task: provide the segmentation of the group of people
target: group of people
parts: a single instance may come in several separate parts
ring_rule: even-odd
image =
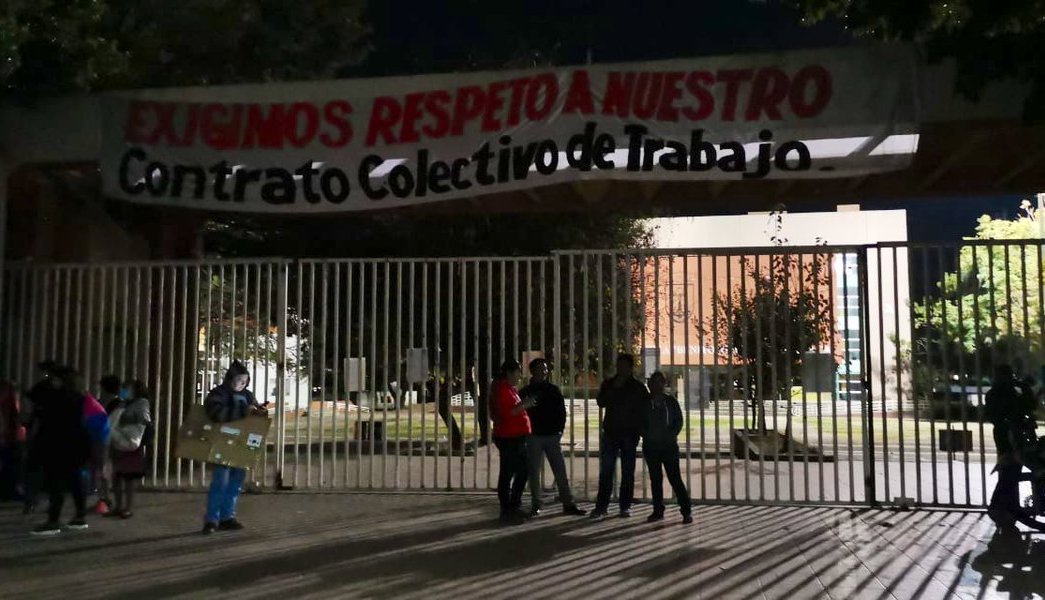
[[[136,379],[123,382],[111,375],[102,378],[99,384],[101,393],[98,399],[85,389],[81,377],[73,368],[49,360],[39,364],[41,378],[23,395],[9,382],[0,383],[0,497],[6,501],[22,501],[27,515],[35,512],[38,495],[46,493],[49,500],[46,522],[33,529],[33,535],[56,535],[64,529],[87,529],[88,495],[95,493],[99,497],[94,509],[98,514],[126,519],[132,517],[135,491],[146,470],[146,454],[151,432],[150,395],[144,384]],[[60,519],[66,496],[72,496],[74,508],[72,519],[63,524]]]
[[[75,369],[49,361],[39,364],[41,379],[22,395],[10,382],[0,382],[0,499],[23,502],[25,514],[35,513],[37,497],[44,491],[49,499],[46,522],[32,529],[33,535],[52,536],[67,530],[87,529],[88,499],[93,493],[97,498],[93,512],[107,517],[132,518],[136,491],[146,471],[154,431],[151,413],[151,395],[143,382],[133,379],[124,382],[110,374],[98,381],[99,397],[87,391]],[[267,410],[247,388],[251,379],[245,366],[234,360],[221,383],[207,395],[204,405],[208,418],[217,423],[231,422],[253,414],[267,414]],[[204,515],[203,534],[243,528],[236,518],[236,504],[247,474],[245,469],[212,464],[210,485]],[[71,495],[74,507],[72,518],[63,523],[61,517],[66,497]]]
[[[617,358],[615,375],[602,383],[597,399],[598,406],[605,410],[601,424],[599,488],[595,506],[589,517],[599,519],[607,517],[618,457],[621,465],[621,483],[618,498],[621,517],[630,517],[634,493],[634,475],[640,438],[644,457],[649,468],[653,498],[653,511],[648,521],[663,520],[665,512],[663,477],[665,473],[675,493],[684,523],[692,523],[690,497],[681,476],[677,437],[683,426],[683,416],[677,399],[666,393],[666,377],[659,371],[652,374],[646,385],[634,377],[635,361],[632,355],[622,354]],[[546,456],[551,467],[565,514],[583,515],[587,512],[575,505],[560,444],[566,421],[565,399],[559,388],[549,381],[549,364],[541,357],[529,363],[530,380],[523,388],[518,388],[523,376],[521,365],[513,360],[504,362],[490,392],[490,412],[494,424],[493,437],[500,454],[500,470],[497,490],[502,520],[513,521],[539,516],[543,509],[540,478]],[[529,513],[522,511],[522,498],[527,481],[530,485],[532,503]]]

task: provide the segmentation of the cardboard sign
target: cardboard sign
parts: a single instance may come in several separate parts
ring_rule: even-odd
[[[202,405],[193,405],[179,429],[176,448],[176,456],[183,459],[234,467],[251,469],[255,467],[265,449],[265,438],[271,426],[271,419],[263,416],[249,416],[243,419],[226,423],[217,423],[210,421]]]

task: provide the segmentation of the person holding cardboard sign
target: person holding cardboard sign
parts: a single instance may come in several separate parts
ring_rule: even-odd
[[[247,387],[251,381],[246,367],[238,361],[233,361],[226,373],[222,384],[211,391],[205,400],[204,407],[209,419],[216,423],[226,423],[242,419],[252,414],[267,414],[267,410],[259,404]],[[243,528],[243,524],[236,520],[236,504],[246,476],[246,469],[223,465],[211,464],[212,478],[208,494],[203,534],[210,534],[217,530],[238,530]]]

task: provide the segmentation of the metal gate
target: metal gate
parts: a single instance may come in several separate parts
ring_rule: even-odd
[[[611,374],[618,352],[634,354],[640,377],[661,369],[684,409],[685,423],[679,437],[684,476],[695,499],[703,502],[853,504],[904,502],[950,506],[983,506],[993,482],[991,430],[981,414],[992,365],[1008,361],[1025,374],[1042,363],[1041,241],[930,246],[887,244],[871,247],[832,247],[558,252],[548,257],[340,260],[255,260],[7,266],[0,364],[4,376],[25,387],[35,379],[35,362],[50,357],[76,366],[89,384],[108,372],[144,380],[152,390],[158,435],[148,482],[159,487],[204,486],[206,465],[176,459],[172,444],[182,417],[217,384],[232,358],[248,365],[257,397],[271,402],[274,427],[256,485],[273,488],[487,490],[494,486],[497,464],[484,403],[486,385],[502,359],[547,356],[567,399],[568,421],[562,440],[572,486],[580,497],[592,498],[597,487],[600,412],[595,400],[599,383]],[[646,467],[640,466],[638,497],[650,494]]]

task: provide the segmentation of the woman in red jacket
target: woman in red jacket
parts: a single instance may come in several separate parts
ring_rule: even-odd
[[[493,437],[500,454],[500,469],[497,492],[500,503],[502,520],[510,520],[517,517],[522,517],[521,500],[527,481],[527,470],[526,440],[531,432],[531,423],[526,410],[531,404],[520,399],[517,388],[522,375],[521,365],[518,361],[508,360],[501,367],[499,374],[492,387],[491,400],[491,411],[494,423]]]

